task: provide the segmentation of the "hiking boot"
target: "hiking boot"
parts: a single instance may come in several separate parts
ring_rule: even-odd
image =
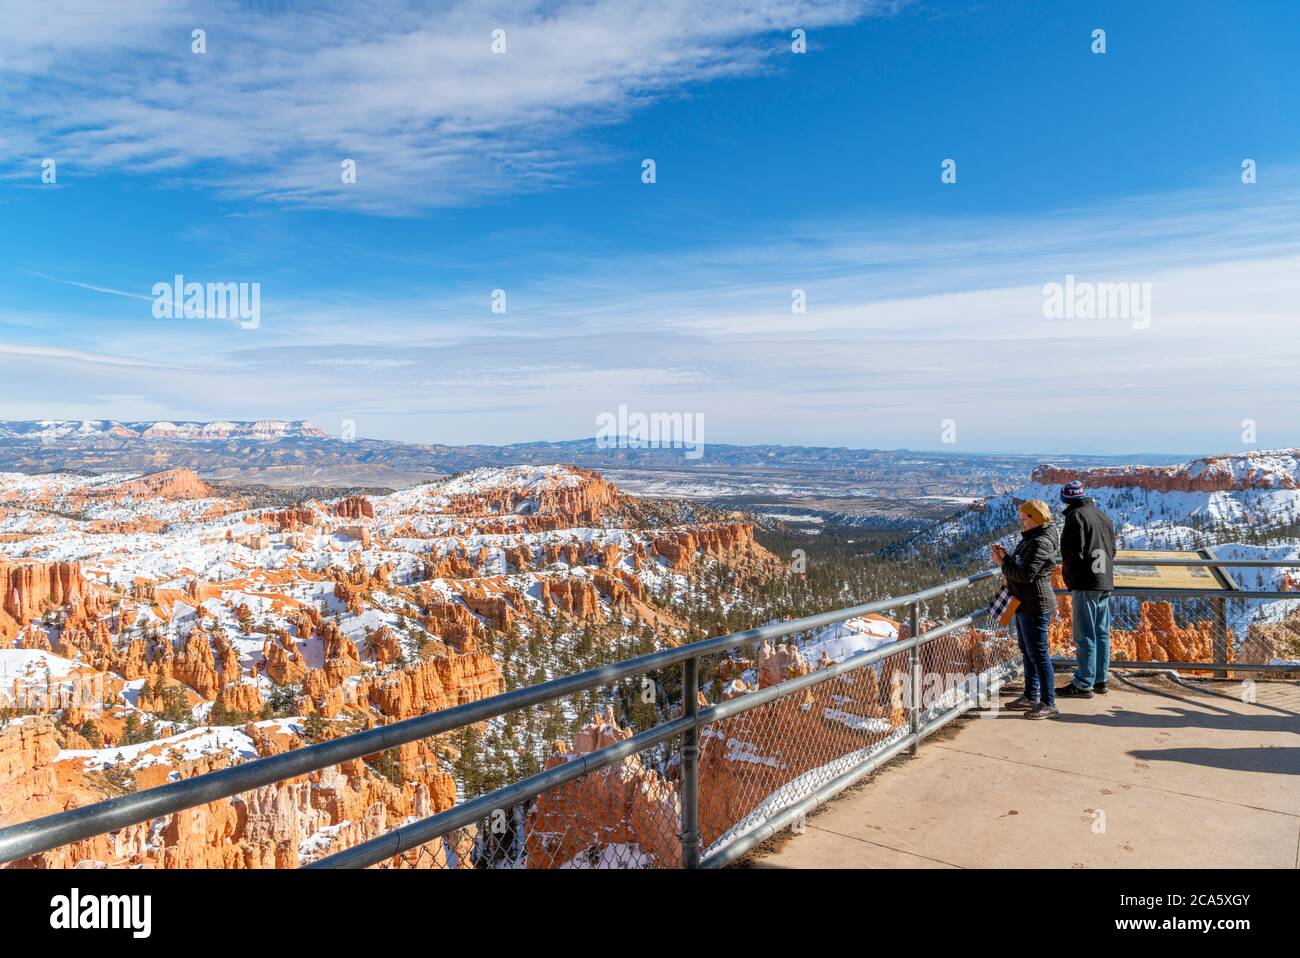
[[[1107,694],[1107,683],[1105,682],[1095,683],[1092,690],[1094,694],[1101,695]]]
[[[1072,682],[1063,687],[1056,689],[1056,697],[1068,697],[1089,699],[1093,697],[1094,693],[1092,689],[1083,689]]]
[[[1038,700],[1029,698],[1022,694],[1022,695],[1003,706],[1003,708],[1013,711],[1027,711],[1039,704]]]
[[[1034,720],[1056,718],[1060,713],[1056,707],[1043,703],[1039,703],[1023,714],[1025,718]]]

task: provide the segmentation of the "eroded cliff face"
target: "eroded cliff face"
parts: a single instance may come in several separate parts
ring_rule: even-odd
[[[5,618],[0,618],[0,637],[9,638],[20,628],[53,608],[78,604],[89,589],[85,582],[80,565],[74,562],[26,562],[16,563],[0,562],[0,586],[3,590],[3,611]]]
[[[364,496],[355,496],[342,499],[333,504],[330,511],[333,515],[351,519],[374,518],[373,506],[369,499]]]
[[[653,547],[656,554],[664,558],[671,569],[686,570],[701,555],[717,557],[743,557],[750,554],[760,558],[753,536],[753,528],[749,523],[711,524],[691,529],[675,530],[654,540]]]
[[[450,775],[438,770],[426,745],[416,743],[404,747],[394,766],[405,781],[400,786],[375,772],[366,762],[356,761],[179,812],[156,823],[144,823],[78,842],[14,863],[11,867],[72,867],[93,861],[119,867],[192,868],[291,868],[382,834],[410,816],[425,817],[454,806],[457,791]],[[5,792],[46,813],[76,807],[102,798],[104,783],[84,774],[69,760],[60,760],[52,721],[29,722],[0,731],[0,780]],[[386,867],[469,867],[466,840],[472,841],[472,829],[452,837],[459,845],[459,861],[440,847],[392,859]],[[301,744],[293,734],[270,722],[245,726],[240,733],[258,756],[272,755]],[[177,761],[166,769],[173,781],[225,768],[232,760],[227,754]],[[6,774],[8,756],[21,771],[16,777]]]
[[[58,796],[59,784],[50,763],[60,750],[55,722],[49,716],[29,716],[0,726],[0,824],[25,820],[64,810]]]
[[[1296,476],[1300,462],[1300,450],[1275,451],[1209,457],[1174,466],[1118,466],[1081,470],[1042,465],[1033,470],[1032,481],[1050,485],[1061,485],[1079,479],[1088,487],[1141,488],[1164,492],[1210,492],[1255,489],[1300,489]]]
[[[155,473],[138,478],[95,489],[86,493],[90,495],[117,498],[129,497],[138,498],[189,499],[206,499],[213,495],[214,489],[189,468],[178,468]]]
[[[594,472],[547,466],[478,472],[388,495],[252,510],[183,469],[116,481],[55,475],[0,491],[0,661],[17,678],[0,690],[0,825],[83,805],[356,731],[479,700],[507,690],[504,662],[525,645],[539,663],[555,658],[542,644],[586,642],[589,652],[649,629],[659,647],[679,642],[685,627],[657,597],[679,590],[702,563],[722,563],[743,575],[781,574],[782,564],[758,545],[744,522],[645,530],[634,522],[635,505]],[[455,804],[463,761],[458,739],[444,735],[33,857],[19,867],[65,867],[91,863],[153,867],[290,867],[379,835],[404,819],[434,814]],[[467,867],[476,837],[472,828],[387,863],[389,867]],[[634,799],[634,820],[641,830],[673,800],[664,783],[654,800]],[[522,682],[548,677],[534,668],[520,674]]]
[[[570,467],[559,473],[540,474],[523,468],[497,471],[505,474],[506,482],[462,492],[453,492],[449,498],[450,512],[470,516],[521,515],[527,517],[552,517],[560,519],[566,526],[593,523],[624,506],[626,499],[615,487],[593,471]],[[524,481],[511,481],[513,472]]]

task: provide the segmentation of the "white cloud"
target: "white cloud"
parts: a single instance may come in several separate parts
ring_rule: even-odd
[[[4,355],[75,362],[73,363],[137,368],[141,367],[154,368],[176,368],[166,364],[141,358],[97,353],[65,348],[0,342],[0,355]]]
[[[957,419],[962,449],[1213,452],[1233,448],[1243,418],[1254,418],[1269,445],[1300,444],[1294,373],[1300,362],[1294,305],[1300,301],[1300,190],[1262,193],[1205,191],[1132,198],[1085,210],[1056,210],[1018,219],[969,217],[924,224],[793,224],[784,241],[602,259],[578,257],[531,288],[512,289],[510,314],[490,317],[484,295],[411,282],[358,291],[349,284],[290,297],[258,331],[220,330],[209,324],[154,321],[143,308],[111,319],[1,313],[16,341],[30,328],[63,347],[0,347],[0,398],[17,408],[59,380],[56,408],[37,417],[147,419],[139,407],[106,405],[102,397],[139,394],[139,370],[84,362],[82,357],[144,356],[175,367],[148,374],[152,403],[172,418],[308,418],[328,424],[352,417],[363,435],[423,441],[502,442],[591,435],[596,413],[618,407],[703,412],[714,441],[774,441],[934,449],[942,419]],[[1071,273],[1084,280],[1151,282],[1154,309],[1149,330],[1122,320],[1062,321],[1044,319],[1042,286]],[[124,289],[112,276],[79,276],[75,288],[41,284],[119,313],[134,304],[84,288]],[[809,311],[790,313],[790,287],[807,288]]]
[[[877,0],[714,0],[708,3],[668,0],[643,5],[617,0],[462,0],[429,12],[410,2],[329,3],[304,11],[250,4],[217,7],[179,0],[148,0],[110,7],[89,0],[48,0],[39,6],[0,5],[0,142],[29,176],[32,161],[54,156],[63,168],[105,174],[158,173],[210,182],[234,194],[302,204],[339,204],[388,214],[475,201],[498,191],[537,189],[561,182],[575,166],[592,158],[592,146],[573,139],[578,130],[622,117],[653,99],[705,81],[763,69],[788,42],[789,28],[845,24],[887,5]],[[357,183],[342,184],[339,166],[345,158],[358,161]],[[493,29],[506,30],[507,53],[495,56],[489,47]],[[191,53],[191,30],[206,30],[207,53]]]

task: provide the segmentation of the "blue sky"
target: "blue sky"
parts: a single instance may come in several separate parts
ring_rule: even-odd
[[[57,0],[41,18],[7,5],[0,26],[0,418],[232,419],[309,418],[332,433],[350,419],[360,435],[418,441],[507,442],[593,435],[598,414],[618,409],[703,414],[706,441],[1039,452],[1223,452],[1242,448],[1242,421],[1253,420],[1259,446],[1299,445],[1296,324],[1300,290],[1300,107],[1294,51],[1300,16],[1295,4],[799,2],[372,4],[206,4],[145,0],[123,11]],[[217,319],[155,319],[151,288],[178,273],[198,282],[259,282],[262,314],[255,330]],[[1151,284],[1150,319],[1045,319],[1043,286],[1065,280]],[[357,183],[340,183],[342,159],[357,160]],[[792,29],[807,30],[807,53],[790,51]],[[507,313],[490,312],[492,289],[506,290]],[[957,183],[941,183],[940,163],[956,159]],[[206,29],[207,53],[191,52],[192,29]],[[791,290],[806,291],[807,313],[791,313]],[[1244,158],[1257,161],[1258,182],[1241,183]],[[506,53],[490,53],[492,30],[506,30]],[[642,159],[655,159],[657,182],[641,183]],[[43,159],[57,161],[57,182],[41,183]],[[1091,52],[1093,29],[1106,30],[1106,53]]]

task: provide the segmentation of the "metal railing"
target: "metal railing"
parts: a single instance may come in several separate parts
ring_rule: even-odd
[[[554,751],[544,770],[312,861],[308,868],[363,867],[383,863],[465,867],[473,863],[536,867],[723,867],[901,753],[910,750],[958,716],[990,699],[1020,667],[1017,643],[998,632],[984,608],[929,626],[922,607],[998,575],[993,569],[914,593],[695,642],[620,662],[80,808],[0,829],[0,862],[16,860],[380,753],[390,748],[505,719],[524,710],[680,666],[680,687],[675,695],[655,693],[655,723],[637,732],[607,721],[583,728],[591,748]],[[817,632],[861,617],[903,610],[907,636],[833,659],[804,662],[798,648],[815,655]],[[1300,566],[1255,560],[1134,560],[1125,565]],[[1281,667],[1215,660],[1195,663],[1157,662],[1163,668],[1285,670]],[[1206,597],[1300,599],[1298,593],[1226,593],[1205,589]],[[738,672],[759,678],[757,691],[750,683],[728,694],[726,679]],[[1120,600],[1161,594],[1161,590],[1115,590]],[[737,657],[738,651],[761,644],[759,663]],[[803,645],[770,647],[772,640],[800,637]],[[764,682],[764,666],[772,666],[777,681]],[[1154,664],[1119,660],[1113,666]],[[700,701],[704,688],[717,700]]]
[[[1203,568],[1215,571],[1217,586],[1202,588],[1116,587],[1111,598],[1112,668],[1161,668],[1182,671],[1210,671],[1215,677],[1224,678],[1230,672],[1288,674],[1300,672],[1300,667],[1234,658],[1236,651],[1263,658],[1262,653],[1252,648],[1249,635],[1232,632],[1229,610],[1235,604],[1263,601],[1300,603],[1300,593],[1242,589],[1225,572],[1231,568],[1300,568],[1300,560],[1254,559],[1223,559],[1212,555],[1202,558],[1115,558],[1116,571],[1123,567],[1145,567]],[[1208,631],[1209,646],[1203,659],[1191,660],[1115,655],[1117,645],[1121,651],[1128,645],[1126,637],[1145,632],[1164,633],[1175,647],[1201,643]],[[1147,611],[1161,612],[1161,618],[1152,622]],[[1148,643],[1149,649],[1166,650],[1159,642]],[[1073,660],[1060,656],[1055,663],[1067,665]],[[1068,590],[1056,589],[1057,595],[1069,595]]]
[[[667,765],[674,766],[680,829],[677,839],[666,844],[680,847],[680,859],[670,864],[688,867],[725,863],[753,842],[731,828],[728,849],[700,847],[699,794],[713,783],[700,781],[700,752],[716,753],[717,749],[701,749],[701,735],[737,728],[743,716],[852,675],[888,664],[891,673],[906,670],[911,674],[907,726],[889,739],[888,754],[914,747],[943,723],[924,711],[917,691],[922,683],[923,649],[974,625],[983,609],[926,632],[858,654],[793,679],[701,708],[699,701],[701,663],[710,657],[836,625],[858,617],[906,608],[912,628],[917,629],[919,605],[992,578],[991,569],[914,593],[708,639],[623,661],[450,708],[76,809],[0,829],[0,862],[15,860],[352,761],[373,756],[388,749],[484,723],[518,711],[679,665],[683,669],[679,716],[619,741],[570,758],[544,771],[311,863],[308,867],[361,867],[381,862],[469,826],[500,819],[501,812],[620,763],[676,737],[683,743]],[[863,730],[883,731],[884,722],[859,729],[854,754],[873,744]],[[817,784],[819,801],[852,783],[847,779],[837,786],[829,780]],[[971,707],[973,697],[958,698],[946,720]],[[882,708],[879,677],[875,677],[872,708]],[[712,806],[707,823],[710,835],[720,829]],[[856,769],[861,774],[871,756],[864,754]]]

